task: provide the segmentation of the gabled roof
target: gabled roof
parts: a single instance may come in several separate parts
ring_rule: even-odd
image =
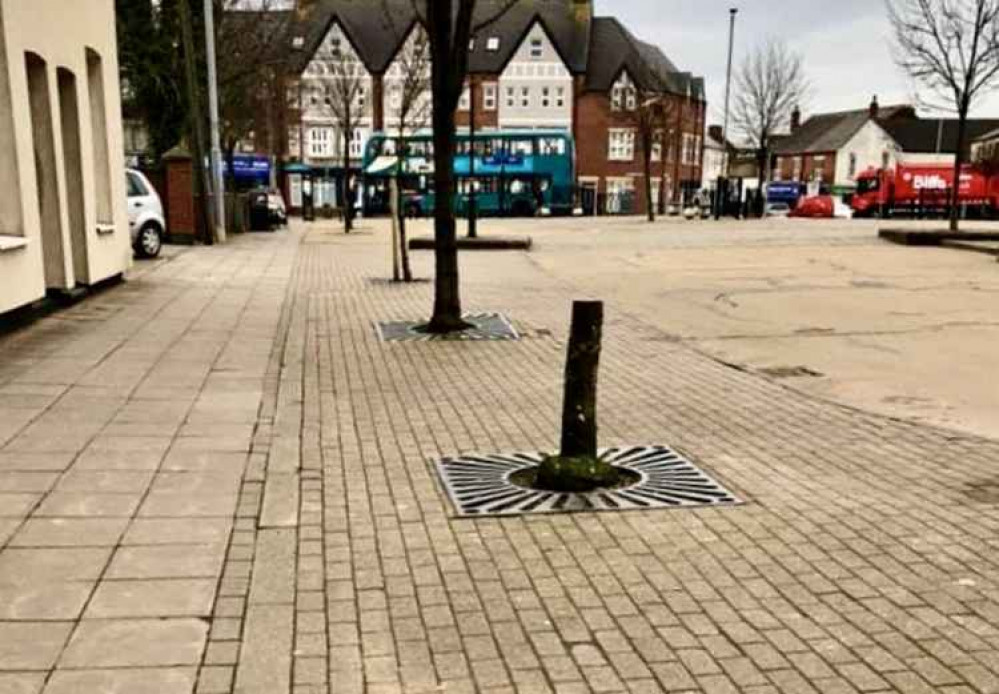
[[[956,153],[958,123],[958,119],[916,119],[881,124],[898,144],[904,152],[921,153]],[[966,145],[970,145],[971,141],[999,128],[999,119],[968,119]]]
[[[296,49],[292,67],[296,72],[303,72],[334,21],[342,26],[369,72],[382,73],[389,67],[416,21],[425,22],[411,0],[314,0],[308,3],[301,3],[289,43],[297,36],[303,39],[302,49]],[[498,73],[503,69],[536,21],[542,23],[570,71],[578,74],[585,71],[590,19],[587,3],[546,0],[521,0],[502,17],[481,30],[469,55],[469,70],[475,73]],[[503,0],[478,0],[474,21],[484,21],[493,16]],[[499,38],[499,50],[487,50],[489,38]]]
[[[469,55],[469,70],[475,73],[500,73],[519,47],[535,22],[541,22],[570,72],[580,75],[585,71],[591,19],[587,3],[546,0],[520,0],[502,17],[480,31]],[[479,0],[476,6],[476,19],[482,21],[492,16],[501,0]],[[488,51],[489,38],[499,38],[499,50]]]
[[[774,145],[773,150],[776,154],[794,154],[832,152],[841,149],[871,118],[869,107],[857,110],[820,114],[810,117],[795,130]],[[884,128],[884,123],[893,122],[897,119],[915,118],[914,108],[907,105],[879,107],[877,121]]]
[[[640,41],[614,17],[598,17],[593,19],[589,51],[586,85],[587,89],[595,91],[609,91],[622,72],[626,71],[639,88],[652,90],[661,88],[665,74],[677,73],[677,69],[656,47]]]

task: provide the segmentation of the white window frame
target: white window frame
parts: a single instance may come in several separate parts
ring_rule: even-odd
[[[541,60],[544,56],[544,40],[540,37],[535,37],[530,39],[530,43],[529,47],[530,53],[530,58],[533,60]]]
[[[498,85],[495,83],[485,83],[483,86],[483,109],[486,111],[495,111],[498,107]]]
[[[499,51],[500,47],[500,38],[495,36],[487,38],[486,50],[489,52],[495,52]]]
[[[629,162],[634,161],[635,153],[635,130],[630,128],[611,128],[608,132],[608,161],[616,161]]]

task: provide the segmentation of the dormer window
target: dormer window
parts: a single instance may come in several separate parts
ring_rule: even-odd
[[[292,48],[297,50],[301,50],[305,44],[305,40],[303,36],[295,36],[292,41]]]
[[[500,46],[500,41],[499,37],[490,37],[487,41],[486,50],[490,52],[495,52],[499,50]]]
[[[624,110],[633,111],[637,108],[637,91],[630,77],[627,73],[623,73],[615,83],[612,88],[611,93],[611,110],[616,111]]]
[[[469,44],[469,52],[473,52],[475,48],[475,39],[474,37],[470,39]]]

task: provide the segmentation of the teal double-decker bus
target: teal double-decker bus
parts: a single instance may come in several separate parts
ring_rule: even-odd
[[[571,214],[575,206],[575,148],[571,134],[562,130],[498,130],[476,133],[473,140],[467,131],[458,133],[454,161],[456,183],[455,210],[458,215],[467,216],[473,189],[477,213],[483,216],[522,216]],[[433,187],[434,166],[432,132],[422,132],[410,136],[402,137],[379,133],[372,135],[367,145],[362,166],[367,188],[384,190],[388,179],[398,175],[404,192],[405,212],[411,216],[427,216],[433,214],[435,199]]]

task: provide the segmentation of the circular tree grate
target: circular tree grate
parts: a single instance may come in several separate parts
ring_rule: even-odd
[[[683,456],[667,446],[637,446],[601,449],[600,458],[614,465],[638,473],[639,479],[634,484],[613,489],[582,493],[563,493],[529,489],[510,481],[513,474],[541,465],[544,453],[527,453],[468,455],[437,461],[437,469],[443,483],[460,516],[516,515],[581,511],[604,511],[735,505],[741,503],[732,493]]]

